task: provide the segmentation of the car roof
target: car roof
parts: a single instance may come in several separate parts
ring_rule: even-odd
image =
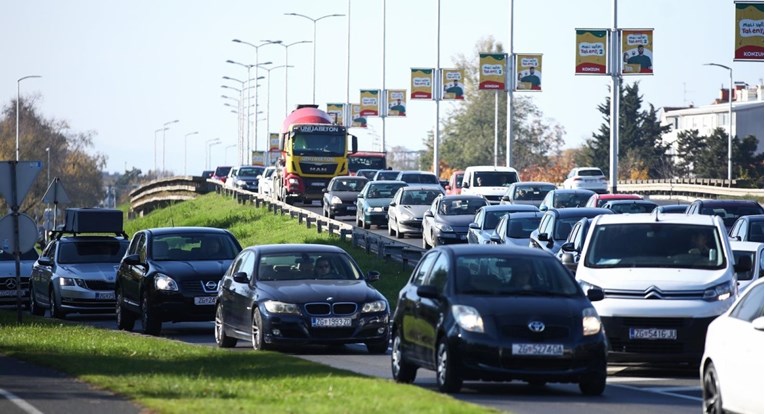
[[[633,204],[644,204],[657,205],[657,203],[650,200],[632,199],[618,199],[616,200],[610,200],[605,203],[606,204],[610,205]]]
[[[645,198],[641,195],[635,194],[612,194],[610,193],[606,194],[601,194],[595,193],[595,197],[600,200],[641,200]]]
[[[478,199],[485,200],[484,196],[479,195],[461,194],[457,195],[445,195],[440,199],[446,201],[457,200]]]
[[[499,205],[489,205],[481,208],[485,211],[514,211],[518,212],[521,211],[525,211],[532,212],[539,211],[538,208],[533,205],[527,204],[507,204],[503,205],[501,204]]]
[[[518,211],[509,213],[504,216],[508,216],[510,219],[521,218],[534,218],[539,217],[541,218],[544,214],[544,212],[540,211],[532,211],[528,210],[530,211]]]
[[[761,221],[759,222],[765,221],[765,215],[761,214],[754,214],[752,215],[744,215],[739,217],[738,220],[745,219],[751,222],[754,221],[754,222]]]
[[[421,174],[432,175],[436,175],[433,173],[428,171],[408,170],[403,170],[399,172],[401,173],[399,174],[418,174],[423,175]]]
[[[738,204],[743,205],[751,205],[755,204],[759,206],[760,205],[756,201],[750,200],[725,199],[699,199],[694,201],[695,202],[700,203],[706,206],[717,206],[734,205]]]
[[[598,224],[615,224],[638,223],[674,223],[698,225],[715,225],[719,219],[724,232],[725,227],[722,223],[722,219],[717,216],[711,215],[702,215],[696,214],[692,215],[676,214],[666,214],[666,215],[651,213],[646,213],[642,214],[614,214],[604,215],[599,218]]]
[[[524,185],[536,186],[549,185],[556,187],[558,187],[553,183],[549,182],[535,181],[517,181],[519,182],[512,183],[511,186],[512,187]]]
[[[736,251],[743,251],[756,252],[763,247],[763,243],[759,242],[746,241],[730,240],[731,250]]]
[[[347,253],[345,250],[337,246],[320,244],[270,244],[266,245],[255,245],[246,247],[246,249],[257,250],[263,253],[271,254],[274,253]]]
[[[394,184],[402,184],[407,185],[407,183],[403,181],[397,180],[377,180],[373,181],[368,181],[367,185],[375,185]]]
[[[465,169],[465,171],[490,172],[517,172],[517,170],[511,167],[497,166],[470,166]]]
[[[559,189],[551,190],[550,193],[559,194],[575,194],[579,193],[586,194],[591,194],[596,192],[590,190],[584,189],[565,189],[557,188]]]
[[[75,236],[62,236],[58,241],[70,243],[83,242],[98,242],[121,241],[127,241],[128,239],[122,237],[116,236],[94,235],[79,235]]]
[[[357,180],[362,181],[362,180],[366,181],[370,181],[365,177],[361,176],[351,176],[348,175],[344,176],[336,176],[331,179],[334,180],[340,179],[349,180]]]
[[[574,171],[577,173],[581,171],[596,170],[600,171],[602,174],[602,169],[601,169],[598,167],[577,167],[572,169],[572,171]]]
[[[520,256],[530,256],[542,259],[552,257],[550,254],[540,249],[534,249],[526,247],[506,245],[469,244],[455,244],[451,245],[446,245],[435,247],[432,251],[443,250],[453,253],[457,257],[465,255],[478,255],[497,256],[502,254]]]
[[[438,190],[438,189],[434,184],[426,185],[419,184],[411,185],[411,184],[405,187],[402,187],[403,191],[413,191],[432,190]],[[440,191],[443,193],[443,190]]]
[[[203,232],[209,233],[226,234],[230,234],[227,230],[211,227],[161,227],[146,229],[147,232],[154,235],[183,234],[191,234]]]
[[[578,217],[585,216],[602,214],[607,215],[614,215],[612,210],[606,208],[598,207],[570,207],[568,208],[554,208],[546,211],[552,212],[560,217]]]

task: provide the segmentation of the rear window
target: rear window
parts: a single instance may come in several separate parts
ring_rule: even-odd
[[[515,190],[514,199],[517,200],[527,200],[540,201],[544,199],[548,192],[549,192],[557,188],[553,185],[518,185]]]
[[[506,236],[512,238],[521,238],[525,239],[530,237],[531,232],[538,228],[541,218],[542,217],[529,217],[527,218],[511,218],[508,222],[506,232]]]
[[[599,169],[586,169],[584,170],[579,170],[578,172],[578,176],[604,176],[603,172]]]
[[[217,167],[215,171],[215,176],[227,176],[229,173],[232,167]]]
[[[431,184],[439,184],[439,181],[434,174],[401,174],[401,181],[408,183]]]

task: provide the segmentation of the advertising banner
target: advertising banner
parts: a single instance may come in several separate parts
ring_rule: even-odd
[[[479,90],[506,90],[505,82],[507,66],[507,54],[479,53]]]
[[[387,116],[394,117],[406,117],[406,95],[407,91],[404,89],[397,89],[395,90],[387,90],[387,99],[388,111]]]
[[[434,69],[430,68],[411,68],[411,99],[433,99],[433,91]]]
[[[653,57],[652,53],[653,49],[653,29],[624,29],[621,31],[622,41],[622,52],[623,64],[622,73],[626,75],[653,74]]]
[[[460,69],[442,69],[442,79],[443,93],[442,100],[464,100],[465,87],[464,84],[464,70]]]
[[[279,134],[277,133],[270,133],[269,136],[269,151],[278,151],[279,149]]]
[[[379,116],[380,108],[380,90],[360,90],[360,97],[361,107],[360,114],[362,117]]]
[[[606,54],[607,46],[607,35],[608,31],[605,29],[576,29],[576,59],[575,74],[579,75],[583,74],[588,75],[603,75],[607,74],[607,58]]]
[[[743,2],[735,2],[735,36],[734,61],[752,61],[763,62],[763,2],[741,1]]]
[[[515,68],[516,72],[517,80],[515,88],[516,91],[541,91],[542,65],[542,54],[516,54],[516,64]]]
[[[343,119],[344,107],[344,103],[327,103],[327,109],[326,111],[328,115],[334,119],[334,123],[338,125],[344,125]]]
[[[252,158],[251,162],[253,166],[264,166],[265,164],[265,152],[263,151],[252,151]]]
[[[361,116],[360,112],[361,112],[361,104],[351,104],[351,118],[352,120],[351,127],[363,128],[367,128],[367,122],[366,118]]]

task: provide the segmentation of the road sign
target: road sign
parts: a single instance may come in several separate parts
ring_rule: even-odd
[[[29,216],[25,214],[19,214],[18,218],[19,228],[19,252],[25,252],[33,248],[38,238],[38,232],[37,227],[33,219]],[[9,214],[0,219],[0,250],[8,252],[13,252],[14,244],[14,235],[13,216]]]
[[[11,180],[13,164],[16,164],[16,204],[21,205],[28,192],[42,168],[42,161],[4,161],[0,163],[0,194],[10,205],[12,202],[12,184]]]
[[[70,203],[70,200],[65,190],[58,177],[56,177],[50,184],[43,197],[42,202],[47,204]]]

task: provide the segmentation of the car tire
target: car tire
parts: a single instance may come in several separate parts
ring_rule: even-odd
[[[117,292],[116,299],[116,303],[115,312],[117,327],[120,330],[128,331],[132,331],[134,327],[136,319],[135,315],[131,311],[127,310],[124,304],[124,297],[121,287]]]
[[[439,341],[437,348],[436,361],[436,380],[439,391],[446,393],[456,393],[461,389],[463,381],[458,372],[456,367],[455,356],[451,351],[445,337],[442,337]]]
[[[394,236],[394,229],[392,225],[391,224],[390,219],[387,226],[388,228],[388,235],[390,236]]]
[[[403,357],[403,353],[401,349],[401,335],[400,332],[394,335],[392,344],[391,359],[391,368],[393,380],[399,383],[411,383],[415,380],[418,367],[405,361]]]
[[[64,319],[66,314],[61,308],[60,306],[56,304],[55,295],[54,289],[51,288],[49,291],[50,315],[51,318]]]
[[[722,398],[720,390],[719,378],[714,365],[711,361],[705,366],[703,373],[702,385],[703,413],[724,413],[723,409]]]
[[[149,301],[148,294],[144,293],[141,300],[141,318],[144,334],[155,336],[159,335],[162,323],[158,316],[156,311],[151,308]]]
[[[41,307],[39,303],[37,301],[35,297],[34,289],[31,285],[30,288],[30,312],[32,315],[39,316],[44,316],[45,312],[45,308]]]
[[[601,365],[598,371],[587,374],[580,380],[579,385],[580,392],[584,395],[591,396],[596,396],[601,395],[604,391],[606,386],[607,370],[605,360]]]
[[[427,243],[425,233],[423,233],[422,238],[422,248],[425,250],[429,250],[430,248],[429,244]]]
[[[378,341],[366,342],[365,345],[369,354],[385,354],[387,351],[389,343],[387,338],[384,340]]]
[[[259,351],[267,350],[271,347],[265,341],[264,337],[262,316],[257,306],[253,313],[252,321],[251,338],[252,346],[254,350]]]
[[[218,303],[216,306],[215,321],[215,329],[214,334],[216,343],[219,348],[230,348],[235,346],[237,342],[237,339],[226,335],[224,321],[222,304]]]
[[[361,222],[361,226],[363,229],[367,229],[367,230],[371,228],[371,223],[366,223],[362,218]]]

